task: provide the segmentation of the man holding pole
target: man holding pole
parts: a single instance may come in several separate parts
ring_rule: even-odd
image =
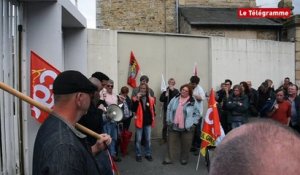
[[[97,89],[84,75],[77,71],[65,71],[58,75],[53,84],[54,102],[54,107],[53,111],[42,125],[39,130],[35,141],[33,159],[33,175],[40,174],[76,174],[80,175],[84,174],[89,175],[101,174],[101,173],[94,158],[94,155],[101,150],[105,149],[106,145],[110,144],[111,140],[110,136],[106,134],[101,134],[100,137],[95,144],[91,147],[86,144],[86,136],[77,130],[75,129],[75,125],[82,116],[87,113],[91,100],[92,96]]]

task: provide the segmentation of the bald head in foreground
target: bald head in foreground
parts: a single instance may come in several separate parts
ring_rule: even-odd
[[[209,175],[256,175],[260,174],[263,175],[276,174],[280,175],[285,174],[289,175],[296,174],[300,174],[300,153],[299,155],[300,147],[300,139],[299,135],[289,128],[277,122],[270,120],[263,120],[246,124],[231,131],[217,148],[212,161]]]

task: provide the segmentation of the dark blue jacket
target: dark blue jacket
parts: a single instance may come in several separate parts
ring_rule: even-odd
[[[226,108],[229,112],[229,116],[233,117],[238,116],[248,117],[247,116],[247,112],[249,105],[248,97],[245,95],[243,95],[239,97],[237,97],[233,95],[231,95],[226,101]]]
[[[34,147],[33,160],[33,175],[91,175],[100,174],[100,171],[92,154],[90,148],[86,143],[86,137],[72,126],[70,126],[59,118],[53,115],[50,115],[40,128],[37,134]]]

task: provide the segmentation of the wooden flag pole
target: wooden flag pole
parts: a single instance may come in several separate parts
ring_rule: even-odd
[[[48,113],[51,113],[52,111],[51,109],[38,102],[34,100],[30,97],[18,91],[2,82],[0,82],[0,88],[9,93],[21,99],[34,106],[35,106],[41,110],[42,110]],[[76,122],[75,127],[78,129],[86,134],[87,134],[97,139],[101,139],[101,136],[95,132],[85,127],[84,126],[77,123]]]

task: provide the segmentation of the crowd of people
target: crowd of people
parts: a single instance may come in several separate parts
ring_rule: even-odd
[[[291,127],[300,133],[299,127],[300,123],[300,98],[298,95],[298,86],[292,83],[288,77],[285,77],[283,85],[276,89],[274,88],[272,80],[268,79],[261,83],[257,90],[252,88],[251,81],[244,81],[239,84],[235,85],[231,88],[232,84],[231,80],[227,79],[221,85],[221,89],[216,92],[219,112],[221,122],[225,132],[227,133],[231,130],[243,124],[248,122],[248,118],[251,117],[270,118],[283,124]]]
[[[120,143],[120,132],[129,130],[132,118],[134,118],[135,132],[134,144],[135,148],[136,162],[143,162],[143,157],[148,161],[153,161],[151,143],[151,135],[152,129],[155,125],[155,110],[156,98],[153,91],[149,86],[149,77],[145,75],[141,76],[139,86],[133,89],[130,98],[128,86],[121,87],[119,95],[113,92],[114,81],[102,72],[96,72],[88,79],[78,71],[65,71],[56,78],[53,85],[54,101],[54,110],[40,128],[35,141],[33,161],[33,174],[97,174],[112,175],[112,161],[121,161],[119,149]],[[251,81],[244,81],[232,87],[232,80],[226,79],[221,85],[220,90],[216,92],[220,121],[226,133],[248,122],[249,117],[271,118],[300,132],[300,98],[297,94],[298,90],[297,85],[290,82],[289,78],[285,78],[284,84],[275,90],[271,80],[265,80],[257,90],[252,88]],[[174,78],[168,79],[168,87],[160,95],[159,100],[163,105],[163,118],[162,139],[167,145],[167,151],[162,163],[165,165],[173,163],[175,155],[180,155],[180,163],[185,166],[188,162],[190,150],[199,154],[202,116],[204,115],[203,106],[207,94],[200,85],[200,78],[196,76],[191,76],[189,83],[181,85],[179,89],[175,88],[176,82]],[[120,122],[115,121],[107,117],[106,111],[110,105],[118,105],[123,111],[123,116]],[[98,139],[82,133],[74,127],[77,122],[99,134]]]

